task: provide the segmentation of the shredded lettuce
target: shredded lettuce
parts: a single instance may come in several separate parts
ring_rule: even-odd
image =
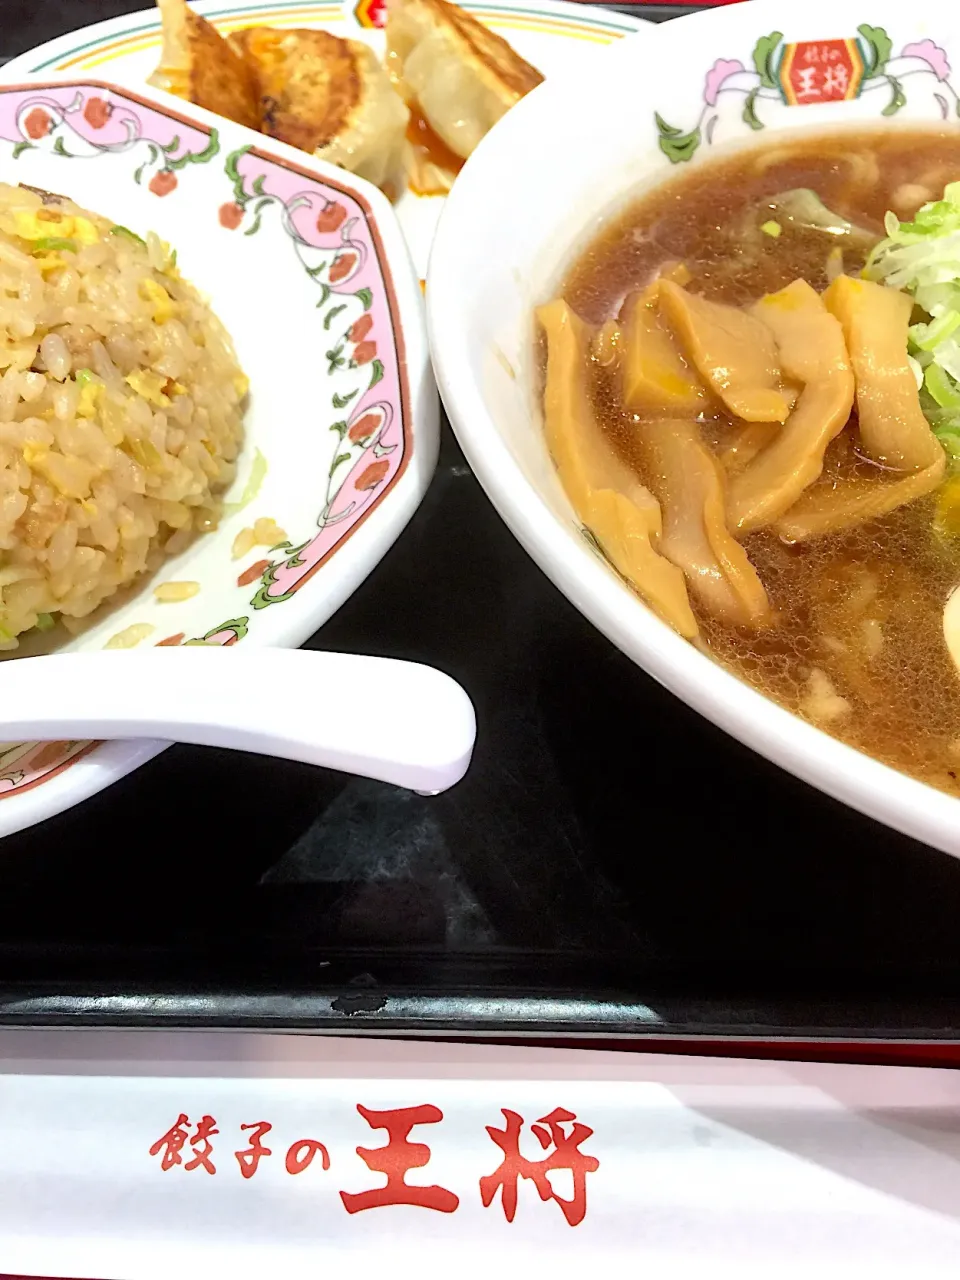
[[[937,437],[953,463],[960,461],[960,428],[943,428],[936,430]]]
[[[920,314],[908,330],[908,351],[914,372],[921,374],[920,395],[922,410],[951,458],[960,461],[960,181],[946,185],[942,199],[925,204],[910,222],[901,222],[892,211],[885,215],[886,238],[873,247],[863,271],[864,277],[904,291],[912,297]]]
[[[960,389],[945,371],[938,365],[931,362],[924,371],[924,387],[939,408],[951,411],[960,411]]]
[[[910,343],[920,352],[934,352],[938,346],[952,336],[960,324],[960,312],[952,311],[943,314],[927,323],[923,322],[912,325],[909,330]]]

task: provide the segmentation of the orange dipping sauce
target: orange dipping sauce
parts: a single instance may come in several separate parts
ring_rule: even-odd
[[[411,189],[418,195],[445,195],[449,185],[421,181],[418,176],[424,173],[428,165],[433,165],[449,173],[453,178],[465,164],[463,158],[456,154],[435,132],[422,114],[418,105],[415,101],[409,105],[411,113],[405,136],[415,151],[413,171],[410,182]]]

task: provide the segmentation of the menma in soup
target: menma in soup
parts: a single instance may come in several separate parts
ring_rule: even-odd
[[[586,527],[612,565],[665,621],[758,689],[839,738],[904,771],[960,796],[960,671],[960,593],[949,607],[960,578],[960,130],[886,130],[775,141],[694,167],[644,197],[607,228],[576,264],[558,298],[538,310],[545,354],[544,425],[560,479]]]

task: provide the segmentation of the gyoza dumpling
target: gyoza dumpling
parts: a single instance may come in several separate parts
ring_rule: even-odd
[[[158,0],[162,23],[163,40],[160,64],[147,83],[248,127],[259,129],[259,111],[255,84],[246,63],[209,22],[188,8],[184,0]]]
[[[394,195],[399,194],[404,162],[404,136],[410,113],[372,51],[361,42],[347,41],[322,31],[251,28],[223,38],[214,26],[192,11],[183,0],[158,0],[163,24],[163,46],[160,65],[150,78],[150,83],[216,113],[277,138],[370,180]]]
[[[449,0],[388,0],[387,33],[387,67],[394,82],[410,106],[415,119],[420,115],[445,146],[461,160],[469,156],[482,138],[509,108],[543,80],[541,74],[519,56],[507,42]]]
[[[344,40],[323,31],[250,28],[229,35],[227,44],[242,57],[253,75],[257,90],[261,131],[355,173],[397,195],[402,166],[404,139],[409,113],[371,49],[361,42]]]

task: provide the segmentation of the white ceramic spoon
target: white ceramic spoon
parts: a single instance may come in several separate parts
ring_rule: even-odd
[[[424,793],[437,793],[455,784],[467,771],[475,739],[475,712],[468,696],[453,679],[430,667],[405,661],[319,651],[261,648],[185,646],[129,652],[78,653],[0,662],[0,737],[5,741],[72,739],[158,739],[241,750],[301,761],[389,782]]]

